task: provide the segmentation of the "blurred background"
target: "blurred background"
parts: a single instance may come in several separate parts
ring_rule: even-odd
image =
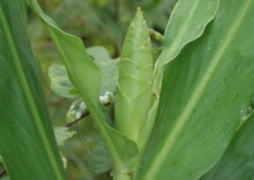
[[[55,130],[61,141],[59,145],[67,169],[67,173],[70,180],[103,180],[111,179],[111,173],[112,164],[106,148],[90,116],[86,116],[85,106],[75,93],[72,95],[65,95],[63,91],[67,89],[71,89],[69,80],[64,79],[67,74],[61,65],[61,58],[58,53],[46,30],[37,18],[29,11],[29,24],[28,28],[29,34],[33,48],[41,64],[43,73],[44,85],[47,101],[53,123],[56,128]],[[94,54],[98,54],[108,56],[113,59],[119,57],[122,44],[128,25],[135,13],[137,7],[141,7],[150,28],[162,34],[167,24],[168,18],[177,0],[39,0],[39,3],[47,14],[54,19],[63,30],[81,37],[84,42],[86,47],[97,47],[92,50]],[[154,48],[159,50],[160,42],[153,40]],[[54,86],[51,81],[55,79],[62,84]],[[52,64],[59,64],[53,68]],[[48,74],[52,74],[50,79]],[[110,105],[107,109],[111,110]],[[51,68],[51,73],[48,72]]]

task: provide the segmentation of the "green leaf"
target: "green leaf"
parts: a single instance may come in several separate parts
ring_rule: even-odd
[[[153,98],[153,104],[149,113],[147,122],[142,133],[142,138],[139,139],[141,146],[146,146],[147,140],[150,135],[155,119],[158,110],[159,98],[161,90],[161,85],[163,77],[164,66],[166,65],[178,56],[179,54],[186,45],[200,37],[203,33],[208,23],[212,21],[216,14],[220,1],[220,0],[209,1],[193,0],[179,0],[175,6],[173,10],[167,25],[165,32],[163,45],[162,47],[163,49],[161,53],[155,63],[154,73],[153,88],[153,93],[157,96]]]
[[[58,146],[60,146],[64,145],[65,141],[70,138],[74,136],[77,133],[73,131],[68,131],[70,130],[66,127],[54,127],[54,131],[56,139]]]
[[[129,27],[127,35],[124,42],[123,49],[120,60],[119,65],[119,79],[117,88],[117,92],[115,100],[115,112],[116,124],[118,128],[134,141],[137,141],[141,131],[147,118],[147,114],[151,105],[152,89],[153,61],[151,47],[151,43],[149,35],[147,26],[142,13],[138,8],[137,13]]]
[[[116,87],[116,83],[118,76],[118,69],[116,64],[116,60],[113,60],[110,56],[107,50],[103,47],[97,46],[99,47],[91,47],[87,49],[87,53],[94,59],[95,64],[99,67],[102,72],[103,79],[102,80],[101,90],[101,94],[104,94],[106,92],[114,92]],[[68,73],[64,65],[56,64],[54,64],[50,66],[49,71],[49,76],[51,81],[50,86],[51,84],[51,89],[59,96],[69,98],[74,98],[78,96],[78,92],[77,91],[74,87],[71,81],[70,81]]]
[[[214,20],[208,27],[204,35],[198,40],[187,46],[177,59],[171,62],[168,66],[165,73],[163,82],[158,115],[153,131],[151,141],[143,158],[143,167],[137,179],[142,180],[164,179],[191,180],[197,179],[206,172],[219,160],[239,126],[241,117],[245,115],[246,110],[248,108],[254,92],[253,86],[254,76],[254,53],[253,49],[254,45],[254,36],[250,36],[254,31],[254,25],[251,19],[254,9],[254,4],[253,0],[222,0],[216,16]]]
[[[91,47],[87,49],[87,53],[94,59],[96,64],[100,69],[102,72],[103,76],[101,88],[101,94],[103,94],[106,92],[115,92],[117,79],[118,79],[118,68],[115,60],[111,58],[109,53],[108,52],[104,47],[96,46],[95,47]]]
[[[87,161],[87,164],[86,164],[89,170],[93,173],[98,174],[103,173],[109,171],[113,167],[111,159],[108,151],[103,142],[101,143],[100,143],[93,149],[89,158]]]
[[[161,54],[156,62],[156,68],[160,68],[167,64],[178,56],[181,51],[186,45],[200,37],[203,33],[208,23],[212,21],[216,14],[220,1],[220,0],[207,1],[197,0],[179,0],[175,6],[173,10],[166,28],[164,38],[163,50]]]
[[[46,16],[41,9],[36,1],[32,0],[26,0],[32,9],[41,19],[44,22],[57,46],[58,49],[63,58],[63,61],[67,69],[71,79],[74,85],[77,89],[81,97],[85,102],[102,135],[109,150],[113,160],[116,166],[120,171],[128,169],[132,166],[137,155],[138,151],[135,143],[131,141],[118,131],[112,128],[108,123],[110,121],[108,115],[104,113],[104,111],[99,102],[99,98],[101,87],[102,78],[102,74],[100,70],[87,53],[85,48],[81,39],[73,35],[66,33],[59,29],[53,20]]]
[[[50,85],[52,90],[59,96],[69,98],[73,98],[77,97],[77,91],[72,84],[69,79],[67,71],[64,65],[56,64],[52,64],[49,69]]]
[[[247,121],[240,129],[232,141],[226,152],[221,159],[212,170],[209,171],[205,176],[200,179],[202,180],[249,180],[253,179],[254,175],[254,150],[253,152],[254,146],[254,137],[253,133],[254,125],[254,115],[252,115]]]
[[[161,87],[163,76],[164,66],[166,65],[177,57],[185,46],[191,42],[202,36],[207,25],[207,24],[213,20],[216,14],[218,7],[220,3],[220,0],[207,1],[197,0],[179,0],[176,4],[169,19],[165,32],[163,45],[163,49],[161,53],[155,62],[154,75],[153,89],[154,93],[158,96],[160,95]],[[158,104],[158,99],[155,99],[155,105]]]
[[[15,180],[25,179],[28,180],[32,179],[45,180],[61,180],[66,179],[60,156],[58,150],[46,106],[43,96],[40,69],[38,63],[34,57],[30,46],[26,31],[26,15],[23,1],[15,0],[1,0],[0,3],[0,87],[0,146],[0,153],[5,163],[10,179]]]

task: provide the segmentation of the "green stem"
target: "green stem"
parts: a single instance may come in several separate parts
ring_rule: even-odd
[[[152,39],[153,39],[159,42],[163,42],[164,40],[164,36],[159,32],[155,30],[150,28],[149,30],[149,34],[151,38]]]

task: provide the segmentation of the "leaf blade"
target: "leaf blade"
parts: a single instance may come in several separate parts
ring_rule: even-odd
[[[50,86],[51,88],[54,92],[56,94],[59,96],[67,98],[74,98],[78,96],[77,93],[71,93],[76,91],[69,79],[68,74],[66,69],[63,65],[57,64],[52,64],[49,69],[48,75],[50,79]]]
[[[220,0],[213,1],[189,0],[190,1],[183,0],[179,0],[176,5],[173,11],[166,28],[164,42],[163,46],[163,50],[156,63],[156,68],[161,68],[168,63],[178,56],[181,51],[186,45],[200,37],[203,33],[207,24],[213,20],[216,14],[220,1]]]
[[[6,91],[0,91],[1,103],[1,116],[0,114],[1,124],[0,128],[2,133],[1,138],[0,152],[4,160],[11,178],[16,179],[22,178],[26,179],[33,176],[39,179],[47,178],[50,179],[65,179],[65,175],[64,171],[53,134],[45,104],[42,91],[38,64],[33,56],[25,30],[26,20],[26,15],[23,6],[23,2],[13,1],[1,1],[0,6],[0,27],[1,25],[0,37],[1,41],[0,46],[0,54],[1,74],[2,80],[0,81],[1,89],[6,88]],[[34,172],[29,172],[26,168],[33,168]],[[35,166],[33,165],[37,162],[41,162]]]
[[[254,3],[248,0],[242,1],[234,1],[222,0],[221,4],[217,15],[205,34],[198,40],[190,44],[178,58],[168,65],[163,83],[163,87],[161,96],[160,109],[158,114],[152,141],[149,147],[152,151],[147,151],[145,163],[140,178],[148,180],[153,178],[186,179],[194,179],[198,178],[208,170],[218,159],[224,151],[235,132],[239,124],[239,120],[242,116],[241,109],[248,105],[252,95],[253,91],[251,87],[251,82],[254,78],[250,72],[253,71],[253,65],[250,59],[253,55],[250,49],[253,45],[253,38],[247,38],[243,35],[250,33],[254,28],[248,18],[254,7]],[[233,5],[228,10],[228,4]],[[237,44],[245,44],[241,47]],[[195,156],[195,162],[192,160]]]

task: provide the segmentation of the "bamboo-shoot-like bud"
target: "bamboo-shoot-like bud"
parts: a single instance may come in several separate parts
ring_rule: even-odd
[[[120,130],[132,140],[137,141],[139,135],[142,129],[147,118],[148,111],[151,104],[152,88],[153,62],[152,54],[151,43],[149,35],[149,30],[145,21],[142,13],[140,8],[138,8],[136,15],[133,20],[129,27],[127,35],[125,39],[122,52],[121,57],[119,64],[119,79],[117,89],[115,104],[115,109],[116,127]]]

